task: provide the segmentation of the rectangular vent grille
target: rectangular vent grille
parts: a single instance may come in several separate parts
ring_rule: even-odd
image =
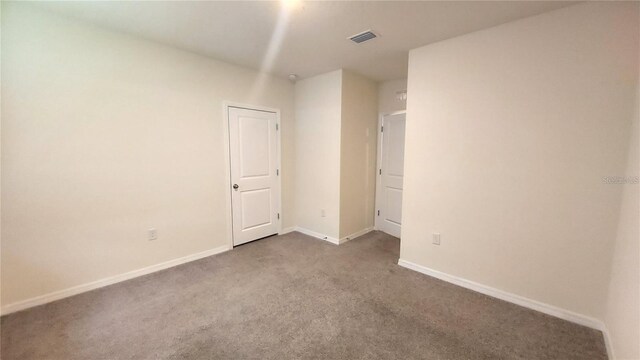
[[[359,44],[377,37],[377,35],[371,31],[367,31],[355,35],[348,38],[352,41]]]

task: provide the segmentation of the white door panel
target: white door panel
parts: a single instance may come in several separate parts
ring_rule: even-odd
[[[388,150],[383,158],[384,162],[383,166],[387,168],[386,175],[402,179],[404,171],[404,148],[405,126],[405,114],[401,115],[395,115],[398,117],[388,117],[386,122],[387,124],[385,128],[386,133],[383,134],[387,151]]]
[[[280,191],[278,176],[277,118],[276,113],[232,107],[229,107],[228,113],[230,145],[232,200],[233,240],[234,245],[238,245],[267,236],[276,234],[278,230]]]
[[[402,203],[404,168],[404,151],[406,114],[403,113],[382,116],[382,122],[380,158],[379,183],[380,188],[377,193],[377,205],[378,211],[376,219],[376,224],[378,229],[397,237],[401,236]]]
[[[402,207],[402,189],[399,189],[387,187],[384,189],[386,194],[385,198],[386,204],[386,208],[384,212],[384,221],[390,222],[399,226],[401,225]]]
[[[238,138],[240,143],[240,152],[241,178],[247,178],[257,176],[268,176],[270,163],[269,158],[270,153],[269,140],[269,122],[261,118],[244,117],[240,116],[238,120],[239,130]]]
[[[270,189],[259,189],[255,190],[239,190],[242,211],[241,230],[244,231],[260,226],[271,225],[272,220],[270,211],[271,207],[271,193]]]

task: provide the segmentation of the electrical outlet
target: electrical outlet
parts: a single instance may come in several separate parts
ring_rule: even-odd
[[[441,241],[440,240],[440,233],[433,233],[432,236],[432,243],[435,245],[440,245]]]
[[[326,213],[325,209],[321,209],[321,217],[326,217]]]
[[[157,238],[157,230],[155,228],[152,228],[148,229],[148,240],[151,241],[156,240]]]

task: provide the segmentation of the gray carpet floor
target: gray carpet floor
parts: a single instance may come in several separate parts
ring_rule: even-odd
[[[563,359],[607,359],[601,332],[564,321],[443,282],[398,266],[399,240],[379,232],[373,232],[339,246],[296,233],[264,239],[238,247],[232,251],[3,317],[1,321],[1,354],[3,360],[24,359]]]

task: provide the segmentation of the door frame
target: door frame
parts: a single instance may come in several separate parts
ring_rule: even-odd
[[[276,207],[280,216],[278,220],[277,227],[278,234],[282,234],[282,221],[283,217],[281,205],[282,203],[282,186],[281,149],[281,113],[279,109],[256,105],[252,105],[227,101],[223,101],[223,121],[225,172],[225,184],[226,188],[225,192],[226,204],[226,225],[228,223],[227,234],[229,249],[233,249],[234,245],[233,236],[233,219],[232,198],[231,163],[229,113],[229,108],[238,108],[242,109],[266,112],[275,113],[276,117],[276,123],[278,127],[278,131],[276,131],[276,162],[279,173],[277,183],[279,195],[277,199]]]
[[[402,114],[406,114],[406,110],[399,110],[399,111],[380,113],[378,117],[377,138],[377,149],[376,172],[376,186],[375,197],[374,230],[380,230],[379,222],[380,218],[378,214],[379,208],[380,210],[382,192],[381,177],[380,170],[382,166],[382,158],[383,138],[385,132],[381,131],[384,123],[383,121],[385,116],[389,116]]]

